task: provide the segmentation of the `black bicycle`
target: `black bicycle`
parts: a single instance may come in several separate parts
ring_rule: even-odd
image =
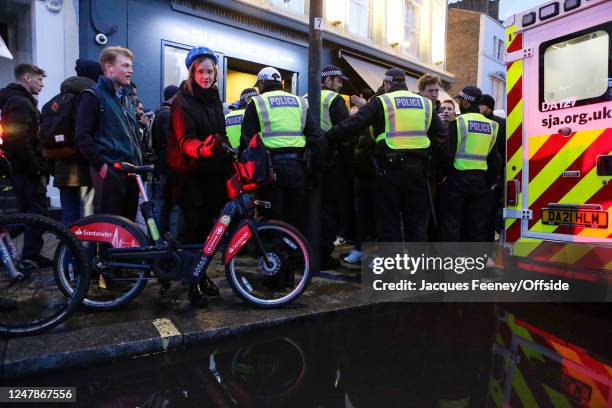
[[[0,218],[0,334],[17,336],[37,334],[58,325],[69,317],[80,305],[86,294],[89,281],[89,272],[88,263],[81,244],[67,228],[55,220],[39,215],[22,213],[8,215],[1,213]],[[55,279],[54,264],[59,261],[57,257],[49,258],[53,256],[57,247],[64,247],[64,269],[70,277],[70,292],[60,290]],[[0,150],[0,172],[5,177],[11,174],[10,163]]]
[[[262,185],[249,180],[243,164],[236,158],[234,164],[236,174],[226,182],[226,187],[230,200],[223,208],[204,244],[181,244],[170,234],[160,236],[152,204],[149,200],[140,175],[153,172],[153,166],[136,166],[126,163],[118,163],[113,167],[136,179],[142,200],[140,209],[147,226],[148,236],[134,223],[122,217],[113,215],[93,215],[74,222],[70,229],[88,248],[91,259],[92,283],[84,301],[85,306],[95,309],[112,309],[128,303],[137,297],[150,279],[157,279],[162,286],[161,293],[165,292],[172,281],[180,280],[195,285],[202,285],[207,289],[218,290],[205,273],[220,248],[227,278],[233,291],[249,304],[262,308],[270,308],[285,305],[297,299],[306,289],[310,281],[313,267],[310,248],[302,233],[292,226],[281,221],[261,219],[255,215],[257,206],[270,206],[270,203],[256,200],[252,192]],[[58,284],[67,295],[71,295],[74,286],[69,273],[59,261],[55,272]],[[65,249],[60,246],[57,250],[57,256],[61,261],[65,256]]]

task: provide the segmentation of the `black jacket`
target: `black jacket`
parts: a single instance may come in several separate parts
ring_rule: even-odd
[[[10,161],[15,174],[23,174],[35,177],[48,174],[47,160],[42,157],[42,150],[38,142],[38,133],[40,118],[40,113],[37,108],[37,101],[29,91],[21,85],[16,83],[12,83],[0,90],[0,100],[1,122],[3,130],[3,143],[2,148],[6,153]]]
[[[89,164],[79,157],[71,159],[58,159],[54,160],[54,187],[68,187],[91,186],[91,180],[89,174]],[[96,83],[92,80],[86,77],[73,76],[68,78],[61,83],[60,90],[61,93],[74,93],[79,94],[85,89],[93,87]]]
[[[172,125],[170,104],[166,102],[162,102],[162,103],[155,113],[154,120],[151,128],[152,146],[157,158],[156,170],[158,174],[168,174],[168,168],[166,160],[166,151],[167,141],[169,137],[175,137],[172,133]]]
[[[364,129],[371,125],[374,127],[374,135],[382,134],[385,130],[385,118],[383,105],[378,97],[373,97],[352,116],[336,125],[326,133],[326,137],[330,143],[353,137],[358,134]],[[446,129],[439,118],[437,114],[432,114],[432,119],[427,133],[431,143],[430,149],[422,149],[406,150],[402,152],[420,159],[426,160],[430,154],[435,158],[436,162],[441,161],[446,161],[448,157],[448,138]],[[378,157],[383,156],[387,153],[397,152],[388,147],[385,143],[376,143],[375,154]],[[406,87],[395,86],[391,88],[387,93],[402,90],[406,90]]]
[[[501,183],[501,174],[502,162],[499,153],[499,144],[504,138],[500,132],[502,128],[498,128],[498,133],[495,145],[487,157],[487,170],[485,174],[487,182],[490,186]],[[449,123],[448,130],[450,149],[450,156],[447,169],[447,173],[455,172],[454,165],[453,165],[456,153],[458,140],[457,120],[454,120]],[[462,114],[469,113],[480,113],[478,107],[472,107],[462,112]],[[481,170],[473,170],[473,172],[478,172]]]
[[[231,173],[231,159],[225,152],[221,152],[217,157],[194,159],[198,148],[208,136],[217,133],[227,140],[223,110],[223,106],[216,86],[205,89],[194,83],[193,95],[186,90],[184,81],[172,103],[171,110],[172,127],[181,149],[187,156],[191,157],[191,162],[196,162],[195,169],[200,173],[214,174],[226,176]]]
[[[252,99],[247,106],[244,114],[241,130],[241,140],[240,151],[245,150],[254,134],[258,133],[261,131],[259,119],[255,105],[255,103]],[[308,108],[305,126],[303,131],[306,139],[319,140],[321,139],[323,135],[320,127],[312,115],[310,107]],[[275,149],[275,152],[280,153],[294,153],[303,151],[303,149],[289,148],[285,148],[281,149]],[[281,85],[275,85],[266,88],[262,94],[273,91],[283,90]]]

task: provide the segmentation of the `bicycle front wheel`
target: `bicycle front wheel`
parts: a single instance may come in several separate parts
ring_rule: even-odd
[[[50,218],[31,214],[0,215],[0,335],[26,335],[37,334],[58,325],[66,319],[78,308],[85,296],[89,282],[89,269],[83,249],[76,237],[64,226]],[[62,245],[70,255],[70,268],[74,277],[74,286],[70,296],[65,296],[56,283],[53,270],[55,248]]]
[[[256,247],[254,237],[226,264],[226,274],[231,287],[238,296],[248,303],[260,308],[271,308],[285,305],[297,299],[306,289],[310,282],[313,268],[310,248],[304,236],[294,227],[286,223],[274,220],[257,222],[256,229],[268,257],[265,262],[262,252]]]

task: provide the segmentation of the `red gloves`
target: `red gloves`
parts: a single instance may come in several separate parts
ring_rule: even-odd
[[[211,157],[220,156],[224,151],[223,147],[224,139],[218,134],[211,134],[204,140],[197,150],[198,156],[201,158],[207,158]]]

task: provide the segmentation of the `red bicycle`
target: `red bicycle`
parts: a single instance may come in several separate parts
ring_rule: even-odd
[[[172,281],[180,280],[188,283],[206,286],[213,284],[205,274],[215,254],[222,248],[221,260],[231,287],[238,296],[248,303],[261,308],[270,308],[285,305],[297,299],[306,289],[310,281],[313,268],[309,245],[303,234],[294,227],[281,221],[255,218],[256,206],[270,207],[270,203],[256,200],[252,192],[263,184],[249,181],[244,165],[234,158],[235,175],[225,183],[230,201],[225,205],[203,245],[181,244],[170,233],[160,236],[152,204],[149,200],[140,175],[154,171],[152,166],[136,166],[126,163],[118,163],[114,167],[136,179],[142,199],[140,209],[148,230],[148,237],[134,222],[116,215],[92,215],[76,221],[69,229],[87,246],[91,257],[91,285],[83,304],[94,309],[112,309],[130,302],[143,290],[150,279],[158,279],[162,287],[160,294],[166,291]],[[70,273],[63,265],[69,265],[69,250],[60,246],[57,253],[60,262],[56,263],[55,274],[57,282],[66,295],[71,295],[74,285]]]

